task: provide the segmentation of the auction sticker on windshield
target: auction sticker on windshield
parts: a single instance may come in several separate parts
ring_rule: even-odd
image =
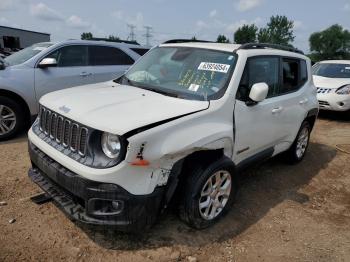
[[[230,67],[230,65],[226,64],[213,63],[207,62],[201,62],[198,68],[198,70],[212,71],[216,72],[227,73]]]

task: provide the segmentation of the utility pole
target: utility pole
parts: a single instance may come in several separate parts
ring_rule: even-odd
[[[135,41],[135,35],[134,31],[136,27],[135,25],[131,24],[127,24],[128,29],[129,27],[130,32],[128,37],[128,41],[130,38],[130,41]]]
[[[144,26],[144,27],[146,30],[146,34],[142,35],[146,37],[146,46],[150,46],[150,38],[154,37],[153,36],[151,33],[152,27],[150,26]]]

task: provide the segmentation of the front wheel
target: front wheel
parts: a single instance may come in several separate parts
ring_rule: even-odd
[[[294,164],[300,162],[304,157],[306,153],[309,144],[311,128],[309,123],[305,120],[302,124],[300,129],[295,140],[290,148],[286,153],[286,159],[289,163]]]
[[[24,113],[20,105],[13,100],[9,98],[0,96],[0,141],[6,140],[11,138],[15,136],[18,132],[22,130],[25,124],[25,120]]]
[[[237,184],[233,173],[234,167],[232,161],[227,158],[223,158],[207,166],[199,164],[195,164],[191,174],[186,183],[184,195],[180,208],[180,215],[181,219],[191,226],[197,229],[201,229],[206,228],[217,222],[221,217],[227,213],[231,206],[237,192]]]

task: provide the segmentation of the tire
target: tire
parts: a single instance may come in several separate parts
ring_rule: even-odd
[[[234,163],[229,159],[224,157],[208,165],[204,166],[203,164],[195,163],[187,180],[184,187],[182,200],[180,204],[180,218],[190,226],[196,229],[204,229],[214,224],[229,211],[235,198],[237,191],[237,184],[236,179],[234,176]],[[210,195],[202,196],[200,195],[209,193],[209,181],[217,181],[214,177],[218,175],[222,178],[221,185],[221,191],[217,189]],[[219,196],[225,188],[228,193],[228,197]],[[200,209],[200,202],[204,206],[206,202],[207,207]],[[224,208],[217,206],[220,201]],[[204,217],[207,209],[208,216]],[[215,196],[215,201],[211,198]],[[214,212],[214,207],[218,211]],[[212,206],[210,210],[210,205]]]
[[[286,161],[290,164],[294,164],[298,163],[303,160],[307,151],[307,149],[309,145],[311,129],[309,122],[305,121],[304,121],[301,126],[299,130],[295,140],[290,148],[286,151],[285,156]],[[304,139],[304,141],[301,140]],[[306,132],[308,133],[303,133]]]
[[[25,123],[25,118],[24,111],[20,105],[15,101],[7,97],[0,96],[0,141],[4,141],[14,137],[21,131],[24,129]]]

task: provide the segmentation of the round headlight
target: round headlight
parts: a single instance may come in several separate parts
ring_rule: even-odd
[[[336,92],[337,94],[346,95],[350,94],[350,85],[347,85],[343,86],[337,89]]]
[[[112,159],[114,159],[118,157],[120,153],[121,149],[121,145],[120,141],[119,136],[104,132],[101,139],[101,143],[102,149],[106,156]]]

